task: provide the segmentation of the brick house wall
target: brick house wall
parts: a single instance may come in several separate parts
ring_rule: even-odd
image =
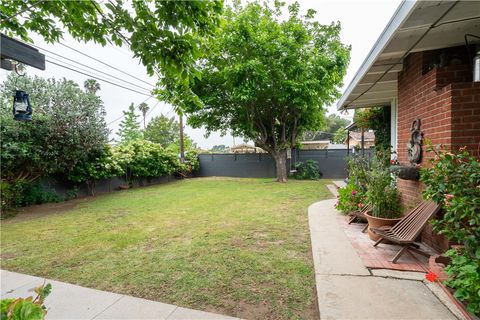
[[[425,139],[431,140],[434,145],[441,144],[446,148],[457,149],[465,145],[473,155],[478,155],[478,149],[480,142],[480,83],[472,83],[472,70],[468,62],[468,56],[464,46],[439,50],[413,53],[405,59],[403,69],[398,76],[398,95],[397,152],[399,162],[403,165],[409,165],[406,146],[410,138],[410,129],[413,121],[417,118],[421,118],[421,128]],[[401,194],[402,202],[406,210],[416,205],[421,199],[422,184],[418,181],[414,181],[398,179],[397,184]],[[429,225],[422,235],[422,240],[438,250],[444,250],[449,246],[444,238],[433,233]],[[425,165],[427,160],[432,157],[432,153],[427,153],[423,147],[421,166]]]

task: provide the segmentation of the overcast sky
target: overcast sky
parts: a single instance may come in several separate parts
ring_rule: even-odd
[[[41,51],[46,55],[46,59],[66,66],[75,65],[75,69],[84,68],[62,57],[65,57],[97,69],[96,75],[120,84],[120,80],[110,78],[107,74],[112,75],[135,84],[122,83],[126,86],[147,93],[147,95],[134,92],[100,81],[101,91],[98,93],[104,102],[107,113],[106,120],[113,133],[117,131],[120,120],[114,121],[122,116],[122,111],[127,109],[130,103],[139,104],[148,98],[147,90],[152,88],[149,84],[155,84],[156,79],[148,76],[144,67],[134,58],[127,48],[121,48],[110,46],[104,47],[90,43],[78,43],[66,34],[62,43],[111,65],[138,79],[129,76],[91,59],[60,44],[47,45],[40,37],[32,36],[36,45],[51,52]],[[351,60],[344,82],[344,88],[348,85],[378,37],[400,3],[400,0],[355,1],[327,0],[300,0],[301,11],[312,8],[317,11],[316,19],[321,23],[327,24],[333,21],[340,21],[342,26],[341,38],[343,43],[352,45]],[[47,62],[45,72],[32,68],[27,68],[27,74],[40,76],[46,78],[50,77],[71,79],[77,82],[83,87],[83,82],[89,77]],[[217,134],[213,134],[208,138],[204,137],[205,131],[201,129],[194,129],[187,126],[185,131],[202,148],[210,148],[214,145],[223,144],[231,146],[234,139],[230,136],[221,137]],[[158,101],[154,98],[150,98],[147,102],[151,109],[147,117],[147,122],[153,117],[162,113],[170,117],[175,115],[170,105]],[[329,113],[336,112],[336,103],[327,108]],[[242,138],[235,138],[235,143],[242,143]],[[2,70],[2,81],[6,75],[6,71]],[[93,74],[91,70],[87,72]]]

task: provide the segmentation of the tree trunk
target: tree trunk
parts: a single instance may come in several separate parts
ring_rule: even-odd
[[[283,150],[276,153],[272,153],[272,157],[274,158],[276,166],[276,173],[277,181],[283,183],[287,182],[287,177],[286,158],[286,154],[285,150]]]

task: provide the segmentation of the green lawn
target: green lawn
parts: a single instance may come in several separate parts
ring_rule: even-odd
[[[82,200],[74,200],[70,209],[29,219],[22,214],[1,223],[1,265],[3,269],[41,276],[89,287],[131,295],[197,309],[252,319],[286,319],[299,318],[310,319],[315,317],[315,286],[306,208],[313,202],[330,197],[323,181],[290,181],[286,184],[280,184],[267,179],[199,178],[124,191]]]

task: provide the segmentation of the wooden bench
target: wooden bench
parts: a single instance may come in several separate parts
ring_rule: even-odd
[[[394,264],[398,260],[403,253],[410,250],[428,257],[428,254],[418,249],[418,245],[414,243],[417,238],[425,227],[429,219],[440,210],[440,206],[430,200],[426,201],[422,201],[418,206],[413,209],[397,223],[391,228],[387,230],[383,230],[374,228],[370,228],[373,232],[381,237],[374,245],[375,247],[383,241],[386,240],[399,245],[403,247],[395,256],[392,261]]]

